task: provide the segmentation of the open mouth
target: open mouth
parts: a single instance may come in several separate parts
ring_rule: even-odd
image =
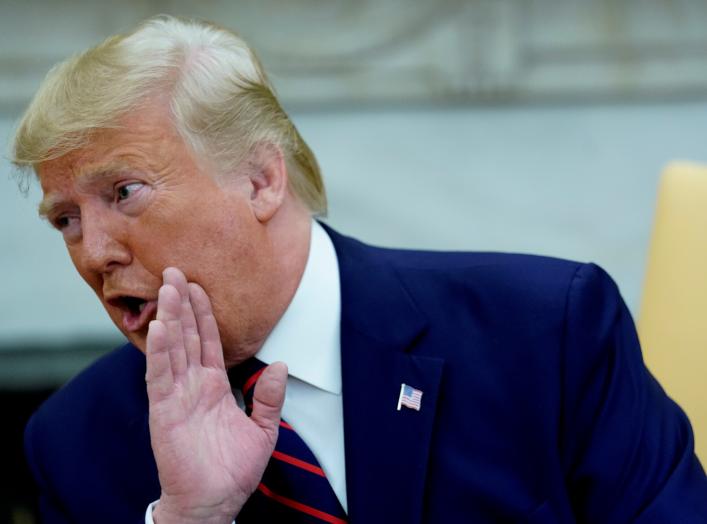
[[[122,321],[124,329],[130,332],[138,331],[147,325],[156,312],[157,304],[157,300],[147,300],[139,297],[129,296],[120,296],[107,301],[111,306],[116,307],[123,312]]]

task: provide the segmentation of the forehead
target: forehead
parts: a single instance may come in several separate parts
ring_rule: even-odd
[[[58,158],[41,163],[37,166],[36,171],[45,193],[61,186],[66,187],[89,182],[113,171],[129,169],[135,169],[157,173],[164,171],[171,166],[183,169],[190,167],[195,163],[190,151],[174,127],[166,112],[156,106],[120,119],[116,128],[98,130],[90,135],[85,145]]]
[[[120,147],[103,149],[90,144],[78,150],[73,151],[59,158],[38,164],[36,172],[42,188],[45,194],[73,187],[87,187],[106,178],[108,174],[129,170],[146,170],[156,163],[157,159],[155,155],[150,155],[149,146],[145,148],[137,147]]]
[[[132,162],[116,150],[99,151],[90,144],[78,150],[73,151],[59,158],[40,163],[37,167],[36,171],[44,193],[74,185],[78,182],[87,184],[106,172],[129,168],[135,161],[139,162],[139,156],[135,154]]]
[[[78,149],[69,152],[58,158],[40,163],[37,167],[37,174],[42,182],[48,178],[81,178],[98,172],[121,168],[137,166],[154,167],[168,158],[174,157],[184,145],[170,124],[162,119],[150,119],[143,115],[122,119],[116,128],[97,130],[90,135],[85,145]]]
[[[44,198],[38,211],[43,215],[56,204],[69,198],[69,194],[78,189],[89,188],[93,185],[109,181],[109,174],[130,170],[157,174],[176,169],[189,169],[193,164],[191,156],[185,144],[164,113],[154,108],[120,119],[116,128],[98,130],[91,134],[85,145],[58,158],[43,162],[37,165],[36,172],[44,193]]]

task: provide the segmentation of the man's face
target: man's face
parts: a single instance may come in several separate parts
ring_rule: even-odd
[[[241,344],[257,330],[256,309],[248,306],[263,303],[269,252],[265,231],[252,212],[249,196],[251,191],[247,176],[235,174],[227,183],[218,184],[210,175],[208,167],[199,164],[173,128],[163,108],[153,107],[123,120],[121,129],[105,130],[95,134],[88,146],[39,165],[37,170],[44,194],[44,200],[40,210],[63,235],[71,258],[77,270],[98,296],[114,323],[137,346],[144,352],[148,324],[155,314],[158,290],[162,283],[161,273],[168,265],[181,269],[189,280],[200,284],[210,297],[225,347]]]

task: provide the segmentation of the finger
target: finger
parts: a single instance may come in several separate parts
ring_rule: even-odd
[[[186,351],[187,365],[201,365],[201,346],[195,316],[189,298],[188,284],[185,276],[180,269],[169,267],[163,271],[163,278],[164,284],[172,285],[178,291],[180,298],[180,317],[183,341]]]
[[[158,320],[152,320],[149,325],[146,341],[146,378],[148,396],[151,402],[158,402],[170,394],[173,387],[173,381],[166,328],[162,322]]]
[[[213,314],[210,301],[205,291],[198,284],[190,283],[188,285],[190,299],[196,318],[201,344],[202,351],[201,358],[203,366],[216,368],[225,370],[223,351],[217,324],[216,320]]]
[[[264,431],[269,435],[273,443],[276,442],[282,407],[284,400],[287,376],[288,372],[287,367],[283,362],[276,362],[266,367],[256,383],[254,392],[253,403],[253,408],[251,419]]]
[[[158,295],[158,304],[156,318],[164,323],[166,330],[167,340],[169,351],[172,374],[175,380],[185,372],[187,368],[187,362],[183,340],[180,317],[181,307],[180,299],[178,291],[172,285],[163,285],[160,289]]]

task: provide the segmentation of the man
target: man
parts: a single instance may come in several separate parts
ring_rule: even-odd
[[[163,17],[150,20],[130,34],[111,38],[51,71],[23,118],[15,139],[15,164],[35,169],[45,195],[39,210],[62,234],[73,262],[130,343],[106,356],[57,392],[32,418],[25,433],[28,459],[41,490],[46,522],[240,522],[502,522],[707,523],[707,478],[694,455],[690,423],[644,368],[633,324],[613,282],[596,266],[530,256],[409,252],[368,247],[311,220],[327,208],[315,158],[280,107],[257,60],[241,38],[212,25]],[[287,438],[304,448],[308,460],[280,447]],[[264,371],[244,373],[255,357],[269,365]]]

